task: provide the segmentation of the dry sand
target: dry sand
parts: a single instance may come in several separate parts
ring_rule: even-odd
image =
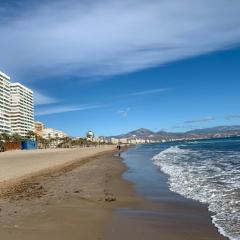
[[[50,169],[54,167],[59,167],[65,164],[69,164],[74,161],[83,159],[106,151],[112,150],[116,147],[112,145],[103,145],[105,146],[91,147],[80,148],[66,149],[53,149],[33,150],[23,151],[19,150],[6,152],[0,154],[0,183],[3,183],[4,181],[8,182],[16,179],[23,178],[29,175],[36,175],[36,173]]]

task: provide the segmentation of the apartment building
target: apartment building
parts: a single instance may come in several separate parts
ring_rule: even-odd
[[[11,98],[10,109],[10,116],[11,132],[13,133],[17,133],[20,135],[25,136],[27,135],[29,131],[34,131],[34,112],[33,97],[33,93],[31,90],[19,83],[10,83],[10,94]]]
[[[4,73],[0,71],[0,133],[4,132],[9,134],[18,133],[19,135],[26,136],[29,131],[34,131],[34,112],[33,97],[33,93],[31,90],[19,83],[10,83],[10,77]]]
[[[0,133],[9,133],[11,132],[10,119],[9,115],[10,113],[10,77],[0,71]]]

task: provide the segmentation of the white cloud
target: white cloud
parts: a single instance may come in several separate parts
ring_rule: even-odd
[[[192,123],[196,123],[207,122],[215,120],[216,118],[212,116],[208,116],[210,117],[206,117],[201,119],[190,120],[183,122],[186,124]]]
[[[119,110],[118,113],[118,115],[119,113],[121,117],[127,117],[131,109],[129,106],[128,108],[127,108],[123,110]]]
[[[84,104],[86,105],[70,106],[59,106],[47,107],[41,108],[36,110],[36,114],[34,115],[38,116],[49,115],[60,113],[70,112],[77,111],[82,111],[86,110],[100,108],[105,106],[103,105],[92,105]]]
[[[0,49],[1,53],[0,66],[6,72],[19,78],[27,77],[32,79],[43,78],[47,75],[59,76],[71,74],[81,76],[102,76],[132,72],[178,60],[232,47],[240,43],[240,0],[200,0],[163,0],[159,1],[151,0],[130,0],[116,1],[112,0],[92,1],[60,0],[62,1],[39,1],[38,6],[24,6],[22,11],[12,18],[6,17],[0,24],[0,40]],[[8,15],[9,9],[5,7],[4,12]]]
[[[37,105],[42,105],[55,103],[59,102],[59,99],[58,99],[51,97],[45,95],[39,92],[34,90],[33,93],[34,91],[34,104]]]
[[[170,89],[166,88],[159,88],[157,89],[153,89],[142,91],[136,92],[129,94],[132,96],[144,95],[148,95],[157,93],[164,92]]]

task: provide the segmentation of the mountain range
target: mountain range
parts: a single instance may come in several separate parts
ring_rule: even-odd
[[[175,132],[159,131],[155,132],[145,128],[140,128],[136,130],[123,134],[112,137],[121,138],[130,138],[134,137],[138,138],[147,139],[152,138],[150,139],[157,140],[173,138],[185,138],[206,137],[212,137],[219,136],[217,137],[236,136],[240,136],[240,125],[235,125],[231,126],[220,126],[208,128],[197,129],[184,132]]]

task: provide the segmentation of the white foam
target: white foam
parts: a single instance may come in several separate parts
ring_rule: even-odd
[[[209,211],[216,213],[212,218],[213,223],[218,227],[220,233],[233,240],[240,240],[240,207],[238,203],[240,196],[239,197],[240,185],[240,169],[234,169],[230,162],[237,162],[236,159],[240,160],[240,156],[234,152],[212,151],[203,150],[195,151],[188,149],[183,149],[178,146],[173,146],[155,155],[153,158],[153,163],[160,167],[162,171],[170,176],[169,181],[170,189],[186,197],[200,201],[200,202],[209,204]]]

